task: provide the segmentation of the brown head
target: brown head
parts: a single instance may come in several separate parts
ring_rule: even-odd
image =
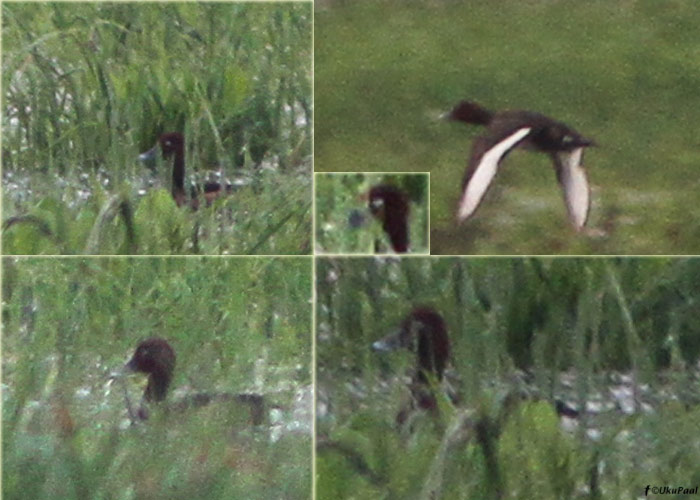
[[[442,116],[447,119],[454,121],[459,121],[472,124],[481,125],[488,125],[493,117],[493,113],[475,102],[471,101],[461,101],[449,112]]]
[[[164,158],[168,158],[174,155],[172,177],[172,194],[175,201],[178,206],[182,206],[186,200],[186,196],[184,184],[185,174],[185,166],[184,153],[185,143],[184,136],[178,132],[163,133],[159,138],[158,143],[151,149],[139,155],[139,159],[144,162],[149,162],[155,159],[159,147]]]
[[[164,157],[168,157],[174,153],[179,152],[184,152],[184,138],[182,134],[178,132],[169,132],[161,135],[158,142],[161,148],[162,153]]]
[[[144,400],[149,401],[160,401],[164,400],[171,382],[176,362],[176,356],[174,350],[167,341],[161,338],[154,337],[143,341],[138,345],[131,359],[124,367],[131,371],[145,373],[148,375],[148,383],[144,393]]]
[[[184,153],[184,136],[178,132],[171,132],[169,133],[165,133],[160,136],[155,146],[139,156],[140,161],[147,161],[155,159],[159,147],[163,157],[167,158],[177,152]]]

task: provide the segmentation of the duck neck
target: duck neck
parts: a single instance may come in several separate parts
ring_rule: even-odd
[[[478,125],[487,125],[492,121],[493,113],[485,108],[480,106],[476,106],[471,117],[471,123]]]
[[[183,147],[176,150],[174,154],[173,166],[172,189],[172,195],[176,202],[179,206],[183,204],[186,198],[185,187],[185,170],[184,151],[184,147]]]
[[[396,220],[387,220],[382,227],[389,236],[394,251],[398,253],[404,253],[408,251],[409,245],[409,233],[407,220],[404,216],[403,218],[396,218]]]
[[[420,332],[418,336],[417,354],[418,358],[418,364],[419,368],[418,377],[421,382],[427,383],[428,381],[426,376],[428,373],[436,375],[437,380],[442,380],[442,366],[439,366],[439,362],[436,358],[435,346],[433,344],[433,340],[429,333],[430,332]]]
[[[493,112],[474,102],[465,102],[454,110],[452,114],[452,119],[454,120],[476,125],[481,125],[485,126],[489,124],[493,117]]]
[[[409,234],[408,221],[409,207],[405,200],[399,198],[390,205],[385,208],[385,215],[383,223],[383,228],[390,238],[394,251],[398,253],[403,253],[408,251],[409,243]]]
[[[171,380],[171,374],[164,370],[160,369],[151,373],[148,378],[148,383],[144,395],[144,399],[147,401],[161,401],[165,399]]]

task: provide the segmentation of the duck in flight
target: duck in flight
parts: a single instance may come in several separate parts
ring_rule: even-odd
[[[583,167],[583,148],[594,145],[593,141],[582,136],[567,125],[536,112],[526,111],[509,111],[493,112],[472,101],[462,101],[449,112],[442,116],[447,119],[466,123],[487,126],[487,132],[475,139],[467,168],[463,180],[457,215],[459,222],[463,222],[474,214],[495,176],[501,162],[508,153],[517,147],[549,154],[553,162],[558,182],[561,187],[570,220],[577,231],[583,229],[588,216],[590,205],[590,189],[585,169]]]

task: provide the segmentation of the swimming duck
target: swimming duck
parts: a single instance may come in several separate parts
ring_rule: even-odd
[[[445,377],[445,371],[451,357],[451,349],[445,320],[441,314],[431,307],[416,307],[402,321],[399,330],[373,343],[371,348],[376,351],[387,352],[404,348],[416,353],[416,371],[413,375],[410,386],[413,402],[410,407],[402,409],[397,418],[397,423],[402,423],[414,407],[427,410],[437,410],[437,402],[430,386],[429,377],[433,377],[438,382],[442,382]],[[503,406],[506,413],[512,410],[520,401],[528,399],[543,399],[535,390],[511,390],[504,399]],[[580,412],[560,399],[554,398],[552,402],[556,412],[560,417],[577,418]],[[448,396],[453,403],[457,404],[460,398],[450,384],[446,384]]]
[[[400,189],[392,185],[386,184],[372,186],[368,195],[368,204],[371,214],[382,223],[382,228],[389,238],[394,251],[398,253],[406,253],[409,249],[409,232],[408,219],[410,211],[409,201],[407,195]]]
[[[182,206],[187,203],[185,185],[185,143],[184,136],[178,132],[170,132],[162,134],[153,148],[139,155],[139,159],[145,162],[153,160],[156,156],[160,147],[164,159],[173,156],[172,187],[172,196],[178,206]],[[217,182],[207,182],[202,186],[193,187],[190,193],[191,197],[190,202],[191,207],[196,210],[199,206],[198,193],[202,192],[208,207],[219,196],[225,193],[229,195],[234,187],[230,184],[223,185]]]
[[[413,375],[410,387],[412,398],[411,403],[400,411],[396,418],[397,424],[402,424],[407,418],[410,412],[416,407],[424,410],[437,411],[437,401],[430,385],[429,377],[433,377],[438,382],[442,382],[445,369],[450,358],[450,345],[445,322],[441,314],[429,307],[418,307],[413,309],[403,321],[397,333],[393,333],[373,343],[371,349],[381,352],[387,352],[405,348],[415,353],[416,357],[416,371]],[[454,403],[458,398],[453,394],[448,394]]]
[[[144,403],[158,403],[165,400],[171,383],[176,363],[176,353],[168,341],[158,337],[153,337],[139,343],[132,357],[124,367],[126,371],[144,373],[148,375],[147,385],[142,398]],[[178,411],[191,407],[198,407],[206,405],[214,401],[233,401],[248,405],[250,409],[251,421],[256,426],[264,421],[264,399],[260,394],[198,393],[178,401],[168,407]],[[142,404],[135,415],[131,415],[130,405],[127,400],[130,416],[134,419],[144,420],[148,419],[148,412],[146,405]]]
[[[569,217],[576,230],[581,230],[586,222],[590,206],[590,189],[585,170],[582,164],[584,147],[595,145],[593,141],[583,137],[569,126],[536,112],[524,111],[509,111],[493,112],[472,101],[462,101],[449,112],[444,115],[445,119],[486,126],[488,131],[475,139],[467,168],[463,179],[462,190],[457,213],[458,221],[462,222],[474,214],[493,179],[503,158],[513,149],[519,147],[549,154],[553,162],[558,182],[562,189]]]

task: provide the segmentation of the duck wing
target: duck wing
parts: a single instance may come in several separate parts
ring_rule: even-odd
[[[516,129],[512,129],[496,138],[489,136],[482,136],[475,139],[470,160],[465,175],[462,188],[462,195],[459,202],[457,217],[460,222],[464,221],[474,213],[491,183],[498,169],[501,160],[530,134],[532,127],[521,127]]]
[[[582,164],[584,147],[578,147],[568,152],[552,154],[558,182],[563,190],[564,199],[570,219],[575,226],[576,230],[580,230],[585,225],[590,207],[590,189],[586,172]]]

